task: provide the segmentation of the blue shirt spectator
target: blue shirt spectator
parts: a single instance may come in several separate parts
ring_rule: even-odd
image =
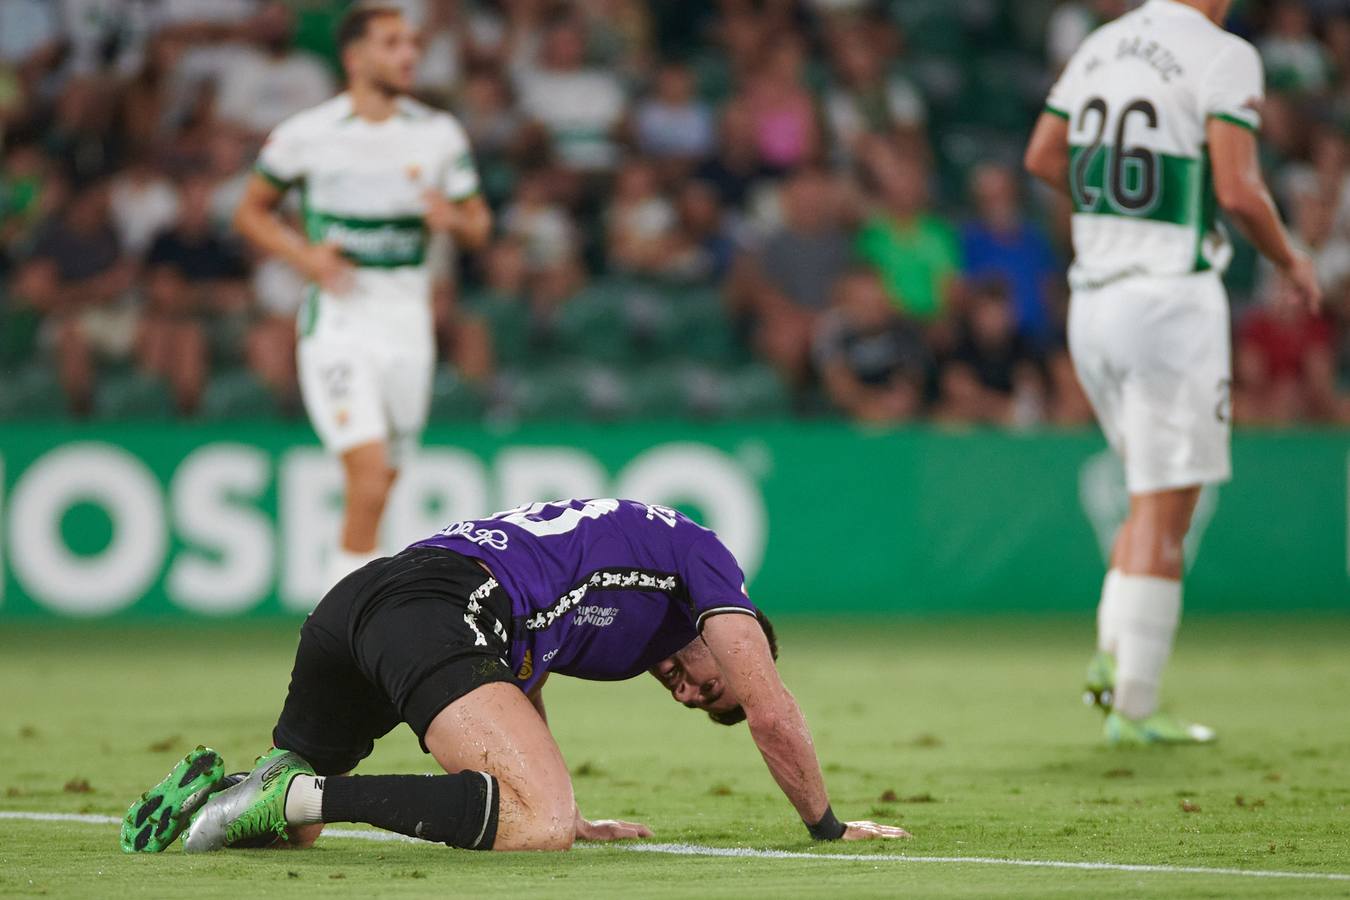
[[[1053,331],[1048,299],[1051,280],[1059,277],[1064,270],[1043,230],[1021,217],[1016,177],[1006,166],[991,163],[978,167],[973,174],[971,189],[978,216],[963,227],[961,234],[964,274],[973,281],[1002,281],[1009,292],[1017,331],[1023,337],[1039,344],[1047,343]]]

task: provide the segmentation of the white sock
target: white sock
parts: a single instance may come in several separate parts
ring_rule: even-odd
[[[324,778],[302,774],[294,777],[291,781],[286,794],[284,814],[288,825],[304,825],[322,822],[322,805]]]
[[[1119,598],[1119,582],[1122,575],[1118,570],[1112,569],[1107,572],[1103,584],[1097,614],[1097,646],[1100,651],[1114,655],[1116,654],[1121,627],[1120,618],[1121,606]]]
[[[331,587],[347,575],[363,566],[381,555],[378,549],[365,552],[355,552],[339,547],[334,550],[328,562],[328,586]]]
[[[1113,603],[1113,614],[1119,624],[1117,639],[1117,682],[1114,697],[1114,708],[1127,718],[1142,719],[1156,712],[1163,671],[1169,658],[1181,611],[1182,590],[1180,581],[1148,576],[1122,574],[1118,576]]]

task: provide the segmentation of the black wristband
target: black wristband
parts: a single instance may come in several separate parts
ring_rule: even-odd
[[[833,812],[831,807],[828,806],[820,820],[815,825],[807,824],[807,829],[813,839],[818,841],[829,840],[838,840],[844,836],[846,829],[845,824],[839,821]]]

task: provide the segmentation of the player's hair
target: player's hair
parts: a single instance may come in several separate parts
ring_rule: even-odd
[[[738,705],[732,709],[722,712],[709,711],[708,716],[714,723],[729,726],[738,724],[746,719],[744,708]],[[756,610],[755,616],[764,633],[769,645],[772,658],[776,661],[778,657],[778,646],[774,629],[770,621],[761,610]]]
[[[374,19],[386,16],[400,16],[404,13],[399,6],[386,2],[358,2],[347,11],[341,20],[336,33],[336,47],[340,57],[350,45],[364,38],[368,31],[369,25]]]

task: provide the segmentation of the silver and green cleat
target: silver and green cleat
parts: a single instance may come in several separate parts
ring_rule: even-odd
[[[1083,700],[1086,705],[1099,707],[1104,713],[1109,713],[1113,707],[1115,680],[1115,660],[1112,655],[1103,651],[1098,651],[1092,658],[1087,666],[1086,683]]]
[[[228,847],[258,846],[287,840],[285,805],[287,790],[296,775],[314,775],[313,769],[303,758],[292,752],[275,748],[258,759],[254,769],[238,783],[214,794],[193,819],[185,840],[185,850],[192,853],[216,851]]]
[[[124,817],[120,832],[120,845],[125,852],[160,852],[167,848],[187,827],[192,816],[221,784],[224,771],[224,762],[218,752],[203,746],[199,746],[184,757],[163,780],[133,803]]]
[[[1108,743],[1115,746],[1139,746],[1165,744],[1203,744],[1213,742],[1216,738],[1215,730],[1203,725],[1180,722],[1170,715],[1160,712],[1139,720],[1129,719],[1114,710],[1107,715],[1104,725],[1104,735]]]

